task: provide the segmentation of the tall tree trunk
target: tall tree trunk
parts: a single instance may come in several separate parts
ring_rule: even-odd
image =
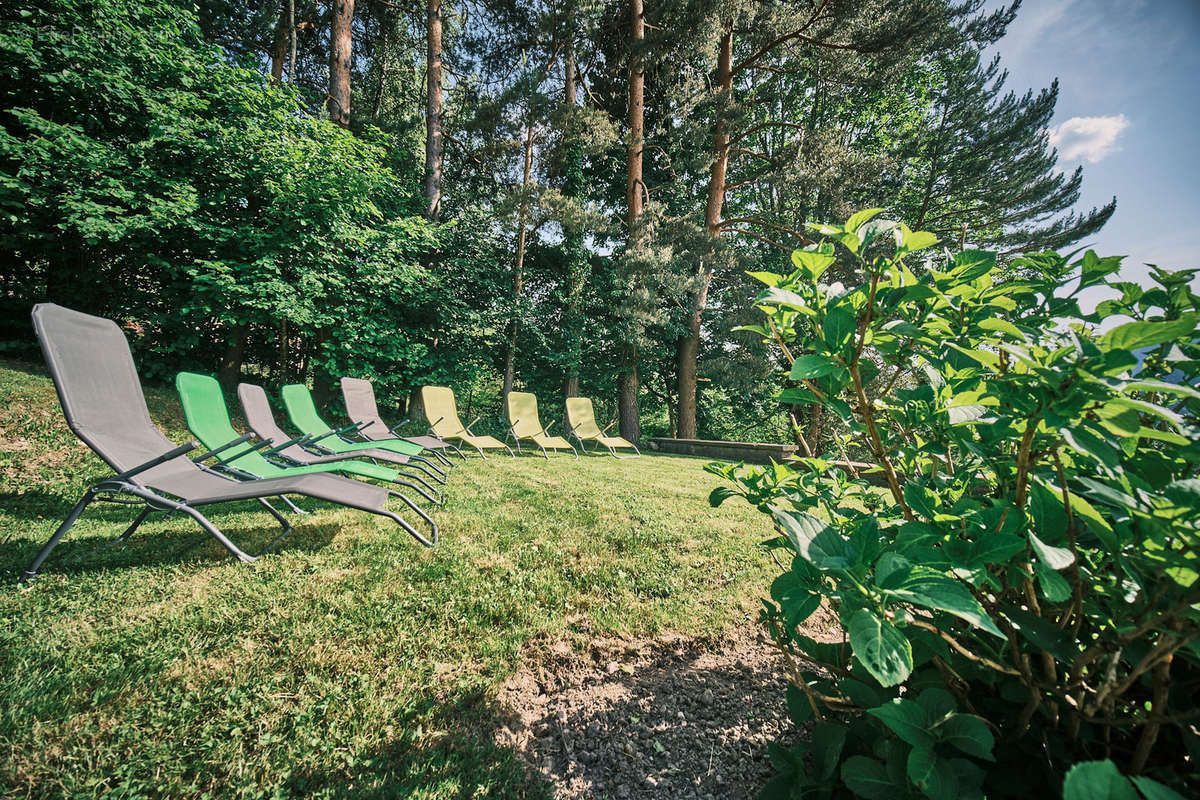
[[[567,300],[564,318],[568,360],[564,384],[564,396],[568,398],[578,396],[580,389],[579,373],[582,349],[581,312],[582,293],[587,277],[582,232],[572,225],[564,234],[564,260],[567,270]],[[567,143],[565,161],[563,193],[569,199],[578,199],[582,188],[582,144],[577,137]],[[564,102],[569,111],[577,105],[575,40],[576,32],[574,10],[571,10],[564,59]]]
[[[333,389],[334,379],[324,361],[326,348],[331,336],[331,328],[326,325],[319,328],[312,344],[312,348],[310,362],[313,368],[313,395],[318,407],[326,405],[333,396]]]
[[[631,46],[629,77],[629,129],[627,183],[627,206],[630,249],[636,250],[642,247],[640,218],[644,210],[643,160],[644,118],[644,68],[640,51],[645,35],[643,0],[630,0]],[[618,406],[619,428],[622,436],[632,442],[640,440],[640,422],[638,404],[638,351],[636,342],[630,341],[625,344],[618,386]]]
[[[442,115],[443,101],[442,78],[442,0],[427,0],[427,85],[425,169],[425,191],[428,203],[427,215],[430,220],[438,220],[441,210],[442,180]]]
[[[350,122],[351,87],[350,78],[352,58],[352,32],[354,9],[354,0],[334,0],[332,7],[332,16],[330,50],[330,74],[328,104],[330,117],[334,123],[344,128],[349,128]]]
[[[295,83],[295,66],[297,51],[297,33],[295,13],[295,0],[287,0],[288,23],[289,29],[289,49],[288,78],[290,82]]]
[[[232,330],[227,341],[227,346],[219,364],[218,379],[223,386],[230,387],[235,386],[240,377],[244,358],[247,330],[245,325],[239,325]]]
[[[388,49],[390,34],[394,23],[387,11],[384,11],[381,22],[382,29],[380,43],[375,55],[379,64],[379,78],[372,107],[372,120],[377,123],[381,114],[383,98],[388,74]]]
[[[278,334],[278,366],[277,383],[282,384],[287,383],[289,375],[288,368],[289,349],[288,346],[288,320],[285,318],[280,320]]]
[[[271,77],[273,82],[279,83],[282,79],[288,47],[290,18],[288,11],[290,0],[283,0],[279,18],[276,25],[270,54],[271,62]]]
[[[704,258],[697,278],[699,282],[692,295],[691,311],[687,323],[687,333],[677,341],[678,420],[677,438],[696,438],[696,382],[702,316],[705,309],[715,261],[719,256],[722,214],[729,154],[729,137],[723,111],[720,111],[715,127],[705,221],[706,231],[710,239],[710,251]],[[732,28],[727,23],[720,44],[718,66],[718,83],[726,103],[732,95]]]
[[[503,379],[502,400],[512,391],[515,374],[514,364],[519,326],[519,311],[523,289],[523,267],[526,248],[528,203],[528,192],[530,187],[533,150],[533,122],[531,109],[527,125],[524,147],[524,161],[522,193],[518,211],[518,235],[517,250],[512,289],[512,310],[513,316],[510,320],[508,342],[505,354]]]

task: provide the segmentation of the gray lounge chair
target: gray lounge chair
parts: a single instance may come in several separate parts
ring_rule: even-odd
[[[400,425],[389,428],[380,416],[372,383],[365,379],[342,377],[340,383],[347,415],[351,421],[361,426],[356,433],[368,440],[379,441],[397,438],[395,431]],[[412,437],[399,437],[423,447],[439,458],[448,466],[453,463],[440,452],[450,448],[465,460],[465,456],[458,447],[436,436],[425,435]]]
[[[214,504],[257,499],[284,529],[263,551],[271,547],[292,529],[289,522],[264,499],[294,493],[384,516],[397,523],[422,544],[432,547],[437,542],[437,532],[428,540],[397,514],[384,507],[392,490],[333,475],[318,474],[238,482],[207,469],[199,463],[251,438],[250,434],[194,458],[185,455],[198,447],[195,441],[176,447],[152,422],[127,341],[115,322],[52,304],[38,304],[32,311],[33,322],[69,428],[115,472],[89,488],[22,575],[22,582],[31,578],[92,501],[139,502],[146,506],[116,541],[126,540],[152,512],[177,512],[187,514],[240,561],[250,562],[258,558],[241,550],[197,509]]]

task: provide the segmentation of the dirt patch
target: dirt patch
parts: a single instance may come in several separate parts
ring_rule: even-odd
[[[502,687],[499,699],[513,720],[496,734],[499,744],[513,747],[552,784],[555,798],[693,798],[697,800],[754,798],[774,772],[767,758],[767,744],[793,733],[786,712],[780,655],[756,625],[750,622],[741,630],[716,640],[669,636],[649,641],[597,640],[582,654],[561,643],[547,647]],[[810,634],[828,638],[828,620],[821,618]]]

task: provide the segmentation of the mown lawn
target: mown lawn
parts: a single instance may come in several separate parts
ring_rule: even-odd
[[[292,518],[297,530],[272,554],[251,565],[238,564],[187,520],[147,522],[128,545],[87,554],[127,525],[135,510],[122,506],[94,505],[28,587],[17,587],[16,577],[103,466],[65,428],[51,382],[27,364],[0,363],[0,796],[344,796],[399,796],[419,798],[545,797],[548,788],[527,777],[513,753],[493,745],[491,734],[502,722],[494,691],[541,642],[674,631],[707,636],[750,623],[771,576],[770,560],[754,546],[766,533],[760,514],[733,502],[714,512],[704,500],[717,479],[704,473],[701,460],[649,456],[620,462],[607,457],[471,461],[455,470],[436,518],[444,534],[440,547],[429,552],[384,519],[305,502],[312,515]],[[268,516],[245,504],[211,514],[218,526],[250,546],[265,544],[277,532]],[[153,416],[176,442],[187,440],[178,404],[167,390],[148,391]]]

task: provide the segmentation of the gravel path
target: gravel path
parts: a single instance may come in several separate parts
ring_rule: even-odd
[[[561,644],[549,647],[505,684],[498,698],[514,721],[497,732],[498,743],[516,748],[553,785],[556,799],[582,798],[670,798],[704,800],[753,798],[774,772],[766,756],[766,745],[792,729],[786,713],[780,655],[752,622],[742,631],[715,641],[670,637],[644,641],[598,640],[582,655]]]

